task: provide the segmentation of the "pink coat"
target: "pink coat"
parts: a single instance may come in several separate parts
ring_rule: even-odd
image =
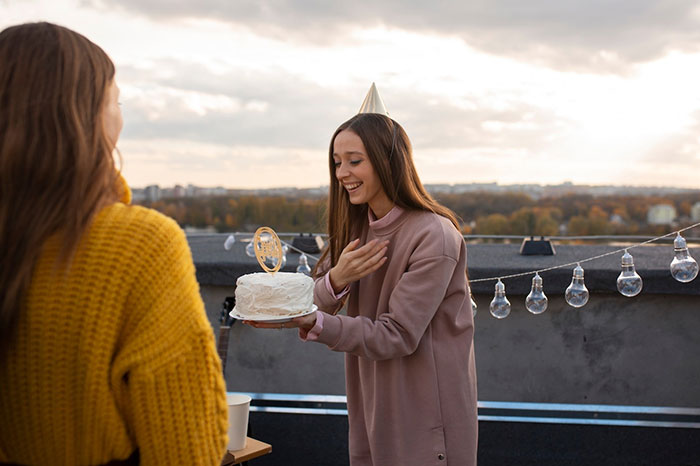
[[[348,403],[350,461],[352,466],[446,466],[470,466],[476,464],[477,444],[477,403],[475,363],[473,342],[474,326],[466,276],[466,247],[461,235],[448,219],[429,212],[403,210],[396,208],[381,219],[369,222],[362,230],[361,245],[375,238],[379,240],[389,239],[387,263],[380,269],[350,286],[347,315],[324,315],[323,328],[317,340],[333,350],[346,353],[346,386]],[[315,301],[320,309],[331,314],[338,308],[338,302],[326,287],[323,278],[318,278],[315,287]]]

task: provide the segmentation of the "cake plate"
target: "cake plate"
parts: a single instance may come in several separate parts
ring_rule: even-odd
[[[310,310],[296,313],[295,314],[275,315],[266,315],[254,317],[247,317],[242,315],[237,312],[235,306],[229,314],[232,318],[239,320],[243,320],[259,322],[274,323],[283,323],[291,321],[294,318],[306,315],[316,311],[319,308],[314,304]]]

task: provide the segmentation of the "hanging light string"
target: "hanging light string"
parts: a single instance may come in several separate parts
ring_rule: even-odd
[[[489,306],[490,314],[497,319],[505,319],[511,313],[511,305],[506,296],[502,280],[533,275],[532,288],[525,301],[525,308],[533,314],[541,314],[547,309],[548,299],[543,291],[540,273],[577,265],[573,271],[572,281],[564,293],[566,302],[574,308],[581,308],[588,302],[589,293],[584,284],[584,271],[580,264],[624,252],[621,262],[622,271],[617,280],[618,291],[624,296],[633,297],[641,292],[643,284],[642,279],[635,271],[633,259],[628,250],[651,243],[675,234],[678,236],[674,241],[674,258],[670,265],[671,276],[679,282],[686,283],[695,279],[698,274],[698,263],[689,255],[685,239],[679,233],[700,226],[699,222],[684,228],[635,244],[602,254],[555,266],[514,274],[470,280],[472,283],[492,281],[496,280],[495,295]],[[312,270],[308,263],[307,256],[318,262],[319,258],[306,253],[291,244],[280,240],[283,245],[282,268],[286,262],[286,251],[290,249],[300,253],[299,262],[296,271],[311,276]],[[234,232],[225,239],[224,248],[229,251],[237,239]],[[477,305],[470,293],[472,316],[476,315]],[[245,247],[247,255],[254,256],[252,242]]]
[[[700,226],[700,222],[687,227],[647,240],[643,242],[598,255],[567,263],[541,269],[501,276],[497,276],[477,279],[469,279],[470,283],[484,282],[508,279],[532,275],[538,273],[542,273],[562,268],[570,267],[579,264],[588,262],[612,255],[618,254],[627,250],[642,246],[659,240]],[[304,255],[308,258],[318,262],[319,258],[303,251],[285,241],[281,240],[279,241],[290,249]],[[238,235],[241,233],[234,233],[229,236]]]
[[[685,228],[662,235],[634,245],[622,248],[602,254],[568,263],[531,271],[501,276],[476,279],[470,279],[469,282],[472,283],[492,281],[501,280],[532,275],[536,273],[543,273],[549,271],[573,266],[579,264],[588,262],[608,256],[618,254],[624,251],[645,245],[669,236],[700,226],[700,222],[698,222]]]
[[[250,236],[252,241],[253,234],[245,233],[232,233],[225,239],[224,247],[226,250],[230,250],[236,240],[236,235],[241,235]],[[290,249],[304,255],[309,259],[313,259],[314,261],[318,262],[319,258],[299,249],[291,244],[281,239],[280,238],[280,243],[286,246]]]
[[[317,262],[318,262],[319,258],[297,248],[286,242],[282,240],[280,240],[282,244],[287,245],[289,249],[293,250],[301,254],[304,254],[307,258],[312,259]]]

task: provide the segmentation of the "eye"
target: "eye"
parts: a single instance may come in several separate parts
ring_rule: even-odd
[[[352,160],[354,161],[350,161],[350,164],[354,166],[355,166],[361,163],[363,161],[361,160]]]
[[[335,168],[338,168],[341,164],[340,162],[336,161],[333,162]]]

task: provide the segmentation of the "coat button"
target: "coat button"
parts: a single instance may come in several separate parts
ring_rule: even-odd
[[[441,453],[439,453],[437,457],[438,457],[438,460],[443,460],[445,459],[445,455]]]

